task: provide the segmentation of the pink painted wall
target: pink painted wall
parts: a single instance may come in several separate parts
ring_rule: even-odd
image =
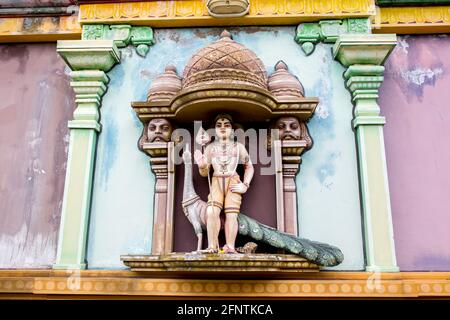
[[[398,45],[386,64],[385,80],[380,91],[380,103],[382,114],[386,116],[385,139],[396,249],[398,264],[402,271],[450,271],[450,58],[450,37],[444,36],[407,36],[399,37]]]
[[[69,78],[65,70],[65,62],[56,54],[56,43],[50,44],[32,44],[0,45],[0,268],[48,268],[55,262],[67,157],[68,137],[67,121],[71,118],[75,104],[73,91],[69,85]]]

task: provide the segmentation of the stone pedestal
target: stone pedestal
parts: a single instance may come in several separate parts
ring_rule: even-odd
[[[268,276],[272,278],[277,276],[290,275],[308,272],[315,272],[319,271],[319,267],[313,263],[309,262],[305,259],[295,255],[269,254],[211,254],[189,253],[174,253],[165,255],[136,255],[120,256],[126,266],[130,267],[131,271],[150,273],[159,277],[181,277],[185,275],[206,277],[211,276],[237,276],[241,275],[247,278],[250,276]]]

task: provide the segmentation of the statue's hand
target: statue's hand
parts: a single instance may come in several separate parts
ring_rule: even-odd
[[[191,161],[191,152],[187,149],[186,148],[182,155],[183,161],[184,163],[188,163],[188,165]]]
[[[195,150],[194,154],[194,158],[200,169],[201,168],[206,168],[207,166],[207,161],[206,157],[202,154],[200,150]]]
[[[248,188],[244,183],[240,182],[231,185],[230,190],[235,193],[244,194],[247,190]]]

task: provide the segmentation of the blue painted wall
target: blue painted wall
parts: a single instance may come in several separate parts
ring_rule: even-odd
[[[131,101],[144,101],[151,81],[162,72],[167,64],[175,64],[180,75],[187,61],[195,51],[217,40],[222,28],[202,28],[198,29],[155,29],[156,42],[145,59],[139,57],[131,46],[122,50],[122,63],[114,68],[109,74],[111,81],[101,109],[103,130],[99,137],[88,247],[88,263],[90,268],[124,268],[118,257],[122,254],[150,252],[151,244],[154,178],[149,166],[147,157],[138,151],[137,144],[142,128],[130,105]],[[314,148],[304,155],[301,171],[297,178],[299,189],[299,228],[301,236],[315,240],[327,242],[339,246],[345,254],[345,262],[336,269],[351,270],[360,270],[364,267],[355,145],[353,132],[351,128],[352,106],[342,78],[343,68],[331,58],[331,45],[318,45],[311,57],[305,57],[299,45],[294,41],[295,27],[247,27],[229,29],[234,39],[254,51],[264,63],[269,74],[278,60],[283,59],[288,65],[291,72],[300,78],[308,96],[318,96],[321,102],[309,126],[314,142]]]

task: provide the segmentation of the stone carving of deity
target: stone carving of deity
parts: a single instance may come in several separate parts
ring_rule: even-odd
[[[243,194],[248,190],[254,173],[254,169],[247,151],[244,145],[233,140],[233,121],[230,115],[226,114],[219,114],[214,121],[215,125],[216,140],[209,144],[206,148],[203,154],[197,149],[194,155],[201,175],[207,177],[211,167],[213,168],[213,175],[210,181],[210,193],[208,197],[208,203],[206,214],[206,225],[208,240],[208,247],[207,252],[217,252],[219,249],[219,244],[218,237],[220,229],[220,213],[224,209],[225,217],[225,233],[226,243],[223,249],[225,253],[235,253],[235,242],[238,231],[238,224],[237,220],[240,209]],[[242,182],[236,171],[238,164],[244,165],[244,176]]]

